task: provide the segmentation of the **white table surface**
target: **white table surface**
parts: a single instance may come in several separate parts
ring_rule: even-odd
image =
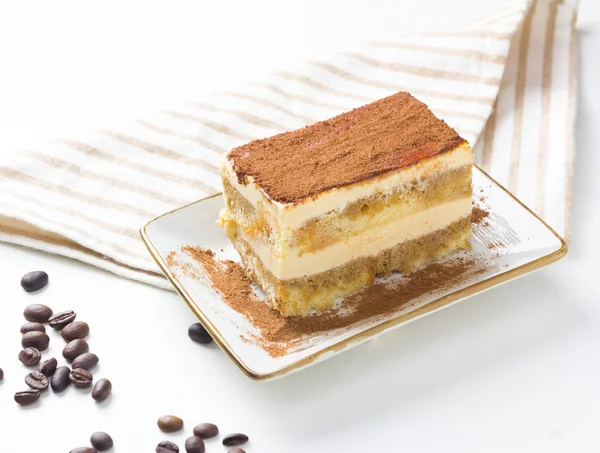
[[[151,452],[163,438],[175,439],[181,446],[195,423],[215,421],[223,432],[242,431],[252,437],[247,452],[355,452],[388,451],[419,452],[600,452],[600,299],[598,271],[600,212],[598,203],[600,159],[595,139],[600,119],[600,60],[600,3],[583,0],[580,9],[580,96],[572,245],[568,257],[556,265],[451,307],[309,369],[277,381],[262,383],[247,379],[216,346],[206,347],[190,342],[185,331],[195,318],[176,294],[139,284],[73,261],[14,246],[0,245],[0,364],[6,375],[0,386],[0,453],[65,452],[86,443],[92,431],[105,430],[114,437],[116,453]],[[314,0],[292,2],[260,1],[199,2],[191,0],[88,2],[59,0],[16,2],[0,0],[0,157],[39,140],[141,114],[164,103],[219,88],[294,61],[364,40],[424,30],[434,30],[448,23],[466,23],[498,8],[506,2],[473,0],[399,2],[387,0],[321,2]],[[56,310],[73,309],[91,325],[90,346],[102,359],[95,375],[111,378],[115,392],[105,404],[96,405],[88,394],[71,388],[59,397],[49,391],[35,408],[19,408],[13,401],[13,392],[26,388],[22,380],[26,371],[17,360],[23,307],[32,302],[48,304]],[[41,294],[28,295],[19,287],[20,276],[31,269],[45,269],[52,282]],[[186,420],[186,433],[168,437],[154,426],[158,415],[174,413]],[[60,356],[63,340],[53,334],[50,353]],[[218,442],[208,442],[207,453],[226,451]]]

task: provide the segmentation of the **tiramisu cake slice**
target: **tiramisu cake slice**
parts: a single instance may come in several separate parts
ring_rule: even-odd
[[[457,249],[470,249],[471,184],[472,158],[469,144],[443,121],[435,117],[427,106],[407,93],[401,92],[360,108],[298,130],[255,141],[231,150],[225,157],[222,172],[226,207],[221,214],[220,221],[241,257],[246,271],[266,294],[269,301],[284,316],[305,315],[312,309],[323,310],[334,306],[334,299],[371,284],[375,276],[382,276],[394,271],[407,272],[433,259],[439,259]]]

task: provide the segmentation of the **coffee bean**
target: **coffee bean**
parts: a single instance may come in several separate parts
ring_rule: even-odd
[[[247,435],[239,433],[235,433],[225,436],[222,442],[224,446],[233,446],[240,445],[246,443],[249,439]]]
[[[49,326],[56,330],[62,330],[66,326],[74,321],[76,317],[76,313],[71,310],[55,314],[50,317],[48,321]]]
[[[20,329],[21,334],[26,334],[24,333],[36,331],[45,333],[45,327],[43,324],[36,322],[28,322],[24,324],[23,324]]]
[[[66,366],[58,367],[52,376],[50,384],[52,389],[56,394],[63,391],[67,388],[70,383],[70,378],[69,380],[70,373],[70,369]]]
[[[81,339],[75,339],[68,343],[64,348],[62,354],[67,361],[72,362],[76,358],[81,355],[89,351],[89,345],[85,340]]]
[[[84,369],[73,369],[69,376],[69,380],[75,387],[80,388],[87,388],[91,386],[93,382],[93,375],[88,371]]]
[[[23,314],[26,320],[31,322],[44,323],[48,322],[51,317],[52,317],[53,313],[52,309],[44,305],[40,304],[33,304],[26,307]]]
[[[101,432],[97,432],[93,434],[90,439],[90,442],[94,448],[95,448],[99,451],[104,451],[109,449],[113,447],[113,440],[107,433]]]
[[[193,434],[203,439],[207,439],[212,438],[218,435],[219,431],[217,426],[211,423],[203,423],[195,426],[193,430]]]
[[[73,360],[72,365],[73,368],[81,368],[89,370],[98,364],[99,360],[98,356],[93,353],[87,352],[80,355]]]
[[[32,404],[36,402],[40,396],[40,390],[27,390],[15,393],[14,398],[15,402],[22,406]]]
[[[33,347],[41,351],[47,350],[49,344],[50,338],[45,332],[34,331],[25,333],[22,337],[21,344],[23,348]]]
[[[112,383],[107,379],[103,378],[103,379],[98,380],[94,387],[92,391],[92,397],[95,401],[100,402],[104,401],[111,394],[112,388]]]
[[[170,415],[164,415],[159,418],[157,422],[159,429],[164,432],[169,433],[178,431],[182,429],[184,423],[182,419],[178,417]]]
[[[38,290],[46,286],[49,280],[48,273],[41,271],[33,271],[24,275],[21,280],[21,285],[25,291],[30,292]]]
[[[237,447],[235,447],[228,450],[228,453],[246,453],[244,449]]]
[[[48,380],[45,375],[38,371],[34,371],[30,373],[25,377],[25,383],[33,389],[38,390],[44,390],[48,388]]]
[[[73,340],[86,337],[89,333],[89,326],[87,323],[80,321],[74,321],[63,328],[61,335],[65,341],[69,342]]]
[[[27,366],[31,366],[35,365],[39,363],[41,359],[41,354],[39,350],[33,347],[29,347],[24,349],[19,353],[18,358],[23,364]]]
[[[4,373],[1,367],[0,370],[0,381],[2,381],[4,377]]]
[[[68,453],[97,453],[97,451],[95,448],[89,447],[79,447],[74,449],[73,449]]]
[[[191,325],[188,329],[188,335],[191,340],[204,344],[210,344],[213,340],[210,335],[202,325],[201,323],[196,323]]]
[[[57,368],[57,361],[54,357],[43,362],[41,366],[39,371],[45,375],[47,377],[51,377],[55,372]]]
[[[179,449],[177,445],[172,442],[168,441],[163,441],[158,444],[156,448],[156,453],[178,453]]]
[[[203,440],[199,437],[193,436],[186,439],[185,444],[185,449],[187,453],[205,453],[205,446]]]

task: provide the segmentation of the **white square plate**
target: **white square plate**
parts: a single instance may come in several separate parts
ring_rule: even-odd
[[[433,291],[412,301],[400,311],[369,323],[361,323],[339,332],[314,338],[302,349],[291,351],[280,357],[272,357],[258,345],[243,339],[241,333],[256,331],[246,318],[229,307],[205,280],[192,277],[176,267],[169,268],[166,259],[170,252],[179,250],[182,245],[199,246],[213,251],[217,258],[241,261],[223,230],[214,223],[224,205],[222,196],[212,196],[165,214],[151,221],[141,229],[141,234],[151,254],[171,282],[215,340],[244,373],[254,379],[267,379],[277,377],[315,363],[368,340],[391,329],[550,264],[566,255],[567,247],[563,239],[511,194],[481,170],[476,167],[473,172],[474,197],[478,200],[483,192],[484,198],[483,205],[490,214],[485,224],[474,225],[473,251],[460,253],[486,258],[484,271],[464,278],[441,291]],[[497,252],[498,241],[503,243],[501,254]],[[390,279],[404,277],[397,275]]]

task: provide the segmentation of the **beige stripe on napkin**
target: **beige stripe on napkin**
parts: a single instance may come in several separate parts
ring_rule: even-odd
[[[513,37],[507,67],[494,109],[478,142],[476,151],[481,153],[480,162],[483,168],[564,236],[570,239],[570,224],[572,165],[574,159],[577,76],[577,37],[575,29],[577,14],[577,1],[561,0],[535,1],[519,32]]]
[[[126,277],[162,287],[168,286],[136,231],[153,217],[221,190],[217,169],[222,153],[249,140],[300,127],[402,90],[412,92],[474,145],[475,160],[494,177],[512,190],[562,234],[569,234],[571,185],[574,151],[577,50],[575,27],[577,4],[576,0],[520,0],[509,3],[505,9],[458,30],[409,36],[397,40],[365,44],[351,51],[273,74],[268,79],[218,93],[206,99],[191,99],[187,104],[125,124],[120,128],[65,138],[43,148],[14,153],[7,162],[0,165],[0,240],[71,257]]]

